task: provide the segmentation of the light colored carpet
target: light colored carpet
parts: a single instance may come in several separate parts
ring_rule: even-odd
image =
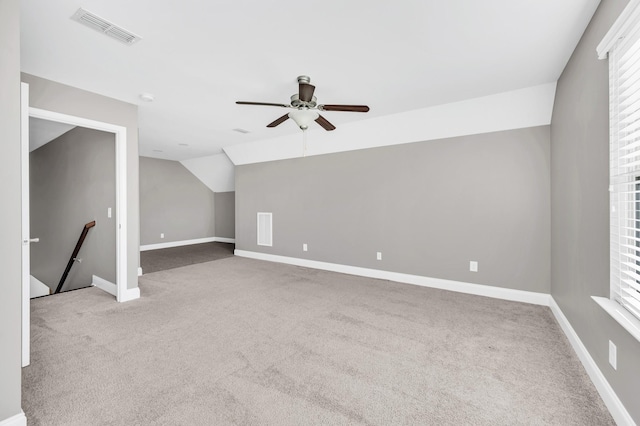
[[[145,274],[194,264],[207,262],[233,256],[235,244],[216,242],[212,242],[160,249],[143,251],[140,254],[141,267]]]
[[[96,287],[32,301],[32,365],[23,370],[23,406],[30,425],[503,425],[614,425],[613,421],[548,308],[254,260],[234,257],[145,275],[140,280],[142,299],[120,305]]]

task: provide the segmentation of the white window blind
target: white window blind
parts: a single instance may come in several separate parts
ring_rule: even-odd
[[[610,101],[610,193],[611,298],[617,301],[640,320],[640,32],[636,29],[631,29],[625,36],[617,41],[609,51]]]
[[[272,213],[258,212],[257,215],[257,245],[266,246],[272,246]]]

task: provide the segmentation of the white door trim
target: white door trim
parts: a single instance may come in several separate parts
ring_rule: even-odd
[[[22,240],[21,245],[22,249],[22,273],[21,277],[22,291],[22,368],[30,364],[30,241],[29,202],[29,109],[28,105],[29,101],[29,85],[25,83],[21,83],[21,196],[22,221],[21,230]]]
[[[127,139],[126,127],[79,117],[36,108],[29,107],[29,116],[42,119],[64,123],[107,132],[115,134],[116,164],[116,206],[115,217],[117,222],[116,243],[116,269],[117,301],[121,302],[132,299],[129,294],[131,291],[127,290],[127,194],[127,183],[126,179],[127,161],[126,153]]]

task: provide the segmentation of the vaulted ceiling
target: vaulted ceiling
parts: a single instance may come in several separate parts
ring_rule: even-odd
[[[368,104],[370,113],[324,112],[324,116],[338,127],[367,118],[374,118],[553,82],[557,80],[600,0],[402,0],[397,2],[360,0],[280,0],[273,2],[254,0],[180,1],[126,0],[22,0],[22,71],[31,74],[139,105],[140,155],[177,160],[220,154],[225,147],[300,133],[291,119],[274,129],[265,126],[288,111],[275,107],[235,105],[236,100],[288,103],[291,95],[297,92],[297,75],[310,75],[319,103]],[[81,7],[143,38],[129,46],[84,26],[70,18]],[[140,99],[141,93],[151,93],[156,100],[147,103]],[[242,128],[250,133],[233,131]]]

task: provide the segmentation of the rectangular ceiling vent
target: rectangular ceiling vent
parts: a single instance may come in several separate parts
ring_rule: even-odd
[[[130,46],[141,39],[141,37],[114,24],[80,7],[71,18],[76,21]]]

